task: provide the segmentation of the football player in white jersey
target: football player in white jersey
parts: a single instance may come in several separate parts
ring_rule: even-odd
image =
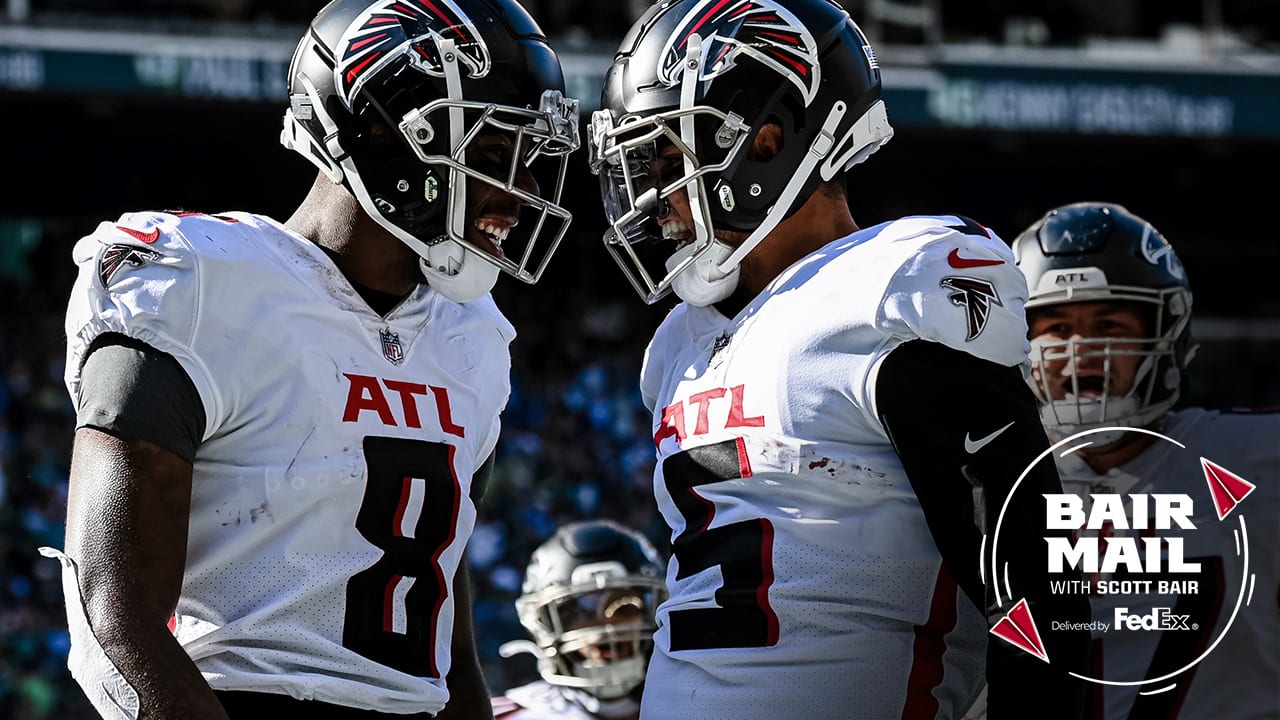
[[[560,63],[535,22],[515,0],[336,0],[319,11],[290,62],[283,143],[320,167],[316,183],[287,223],[248,213],[138,212],[104,223],[74,247],[80,273],[67,309],[67,384],[78,413],[64,552],[43,550],[61,560],[72,645],[68,667],[105,718],[260,718],[490,717],[491,709],[474,648],[464,550],[509,391],[509,343],[515,332],[488,295],[500,271],[534,282],[570,221],[558,198],[567,155],[577,146],[576,103],[564,97]]]
[[[1090,701],[1091,717],[1108,720],[1181,718],[1187,720],[1280,718],[1280,577],[1278,573],[1280,525],[1280,413],[1226,413],[1198,408],[1172,410],[1185,384],[1195,346],[1191,334],[1192,295],[1186,272],[1170,244],[1150,223],[1117,204],[1082,201],[1052,209],[1018,236],[1012,246],[1031,293],[1026,305],[1032,348],[1032,386],[1041,400],[1043,421],[1055,439],[1098,428],[1140,428],[1157,432],[1187,446],[1184,452],[1146,432],[1116,430],[1089,435],[1094,444],[1058,460],[1064,488],[1089,498],[1092,493],[1183,493],[1195,500],[1194,530],[1179,532],[1184,560],[1201,566],[1193,588],[1162,596],[1093,594],[1094,617],[1110,624],[1119,605],[1141,615],[1143,606],[1166,605],[1195,622],[1195,631],[1127,632],[1116,628],[1095,634],[1094,678],[1130,683],[1156,678],[1194,661],[1220,635],[1222,640],[1199,662],[1175,677],[1175,689],[1151,694],[1156,686],[1094,684]],[[1255,576],[1252,600],[1231,620],[1231,607],[1244,573],[1235,522],[1219,522],[1198,456],[1216,461],[1257,487],[1238,506],[1248,521],[1249,574]],[[1132,536],[1133,530],[1103,528],[1104,537]]]
[[[654,488],[660,510],[671,529],[673,552],[641,709],[642,719],[958,717],[990,678],[993,717],[1079,717],[1084,687],[1066,673],[1087,664],[1088,634],[1044,629],[1050,665],[988,635],[988,627],[1014,604],[983,585],[984,536],[1009,498],[1001,533],[1010,571],[1001,584],[1038,614],[1087,620],[1088,600],[1051,594],[1044,566],[1043,492],[1061,492],[1057,472],[1041,463],[1012,495],[1019,474],[1049,444],[1021,370],[1026,364],[1025,285],[1007,245],[979,223],[954,215],[909,217],[860,230],[850,214],[842,176],[891,138],[875,53],[848,14],[828,0],[681,0],[656,4],[633,27],[617,52],[588,134],[592,169],[600,176],[608,220],[605,244],[641,296],[652,303],[672,289],[682,300],[658,328],[646,352],[640,389],[651,412],[658,459]]]
[[[492,701],[496,720],[637,720],[646,667],[652,652],[656,608],[667,597],[664,582],[666,564],[651,543],[640,533],[608,520],[576,522],[561,527],[533,553],[525,574],[522,596],[515,602],[519,618],[533,639],[507,642],[499,650],[506,657],[523,652],[535,655],[542,680],[510,689]]]

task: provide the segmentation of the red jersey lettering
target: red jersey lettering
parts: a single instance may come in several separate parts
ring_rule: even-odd
[[[343,415],[343,422],[358,422],[365,411],[375,412],[382,424],[393,427],[399,426],[383,388],[399,396],[404,426],[409,428],[418,429],[422,427],[422,415],[418,403],[418,396],[426,397],[430,393],[435,403],[437,419],[442,432],[465,438],[465,428],[454,422],[447,388],[399,380],[391,380],[349,373],[343,373],[350,382]]]
[[[357,422],[361,412],[367,410],[376,412],[381,422],[385,425],[396,426],[396,422],[385,396],[382,391],[377,378],[349,373],[343,373],[350,382],[349,390],[343,417],[343,422]]]
[[[687,433],[685,401],[678,401],[664,408],[661,420],[654,436],[655,446],[659,446],[664,439],[674,437],[678,443],[682,443],[686,437],[705,435],[711,431],[711,406],[715,404],[723,407],[722,403],[715,402],[729,394],[729,404],[722,429],[750,427],[764,427],[766,418],[760,415],[748,417],[745,408],[745,385],[739,385],[732,388],[715,388],[699,392],[689,397],[687,402],[690,407],[696,407],[693,432]]]

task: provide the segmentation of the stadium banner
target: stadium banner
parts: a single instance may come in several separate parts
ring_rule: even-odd
[[[1189,65],[1085,62],[1082,55],[1052,53],[1028,63],[1034,52],[1022,50],[1016,62],[997,53],[984,60],[917,62],[895,65],[892,52],[883,54],[884,94],[895,127],[1177,138],[1280,138],[1280,72],[1238,68],[1229,70]],[[290,45],[268,40],[240,41],[230,38],[190,37],[27,29],[0,28],[0,91],[159,96],[208,100],[283,103]],[[561,53],[569,94],[580,99],[584,113],[596,108],[609,54],[568,51]]]

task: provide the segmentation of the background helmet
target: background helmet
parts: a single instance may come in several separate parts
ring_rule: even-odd
[[[611,223],[604,242],[645,301],[654,302],[669,290],[678,275],[715,288],[675,288],[689,302],[705,305],[727,296],[736,285],[736,266],[775,226],[804,204],[818,186],[869,156],[893,135],[881,99],[880,66],[866,37],[843,9],[829,0],[681,0],[656,3],[627,33],[606,76],[600,111],[594,113],[588,138],[592,171],[600,176],[607,220]],[[695,225],[692,240],[672,259],[672,245],[648,243],[661,237],[654,219],[666,213],[666,197],[686,188]],[[781,125],[783,145],[778,155],[766,161],[747,158],[758,131],[769,121]],[[668,142],[683,153],[684,171],[675,179],[650,177],[650,162]],[[714,229],[751,233],[737,250],[713,241]],[[700,260],[702,269],[680,275]]]
[[[493,287],[499,268],[527,282],[536,282],[567,228],[571,215],[558,204],[568,155],[578,144],[576,101],[563,97],[563,77],[558,59],[533,19],[515,0],[333,0],[320,11],[294,52],[288,77],[290,103],[280,140],[351,191],[369,216],[419,254],[428,282],[447,297],[462,302],[481,297]],[[500,188],[538,213],[532,234],[520,229],[505,239],[502,227],[467,227],[467,179]],[[507,166],[488,173],[467,167],[467,147],[484,131],[510,132],[516,145]],[[534,194],[513,184],[519,164],[528,166],[545,157],[541,194]],[[481,233],[504,248],[496,257],[473,242]],[[534,246],[544,231],[551,238],[537,254]]]
[[[1052,400],[1047,377],[1030,381],[1042,405],[1042,419],[1047,426],[1063,435],[1108,425],[1142,427],[1157,419],[1177,402],[1194,350],[1189,328],[1192,298],[1185,270],[1170,244],[1151,224],[1119,205],[1095,202],[1081,202],[1054,208],[1026,229],[1012,242],[1016,261],[1026,279],[1030,293],[1026,308],[1030,317],[1037,308],[1065,303],[1107,301],[1139,303],[1151,308],[1151,335],[1140,338],[1090,338],[1032,343],[1032,364],[1066,359],[1073,391],[1063,400]],[[1109,377],[1105,377],[1101,397],[1080,398],[1080,381],[1075,370],[1079,360],[1087,355],[1102,357],[1105,374],[1111,372],[1109,359],[1121,353],[1142,356],[1133,387],[1124,397],[1110,397]],[[1117,345],[1137,346],[1137,350],[1121,350]]]
[[[564,525],[534,552],[527,569],[521,595],[515,603],[519,619],[535,641],[508,643],[500,650],[505,657],[520,651],[533,652],[538,658],[539,672],[548,683],[581,689],[604,701],[621,697],[641,685],[652,650],[656,607],[666,598],[664,561],[644,535],[610,521],[591,521]]]

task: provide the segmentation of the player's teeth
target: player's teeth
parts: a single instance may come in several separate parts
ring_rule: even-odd
[[[478,220],[473,223],[474,227],[483,233],[498,246],[507,238],[510,228],[500,226],[491,222],[482,220]]]
[[[673,221],[662,225],[662,234],[665,239],[669,239],[678,235],[687,234],[689,230],[688,226],[682,222],[678,221]]]

